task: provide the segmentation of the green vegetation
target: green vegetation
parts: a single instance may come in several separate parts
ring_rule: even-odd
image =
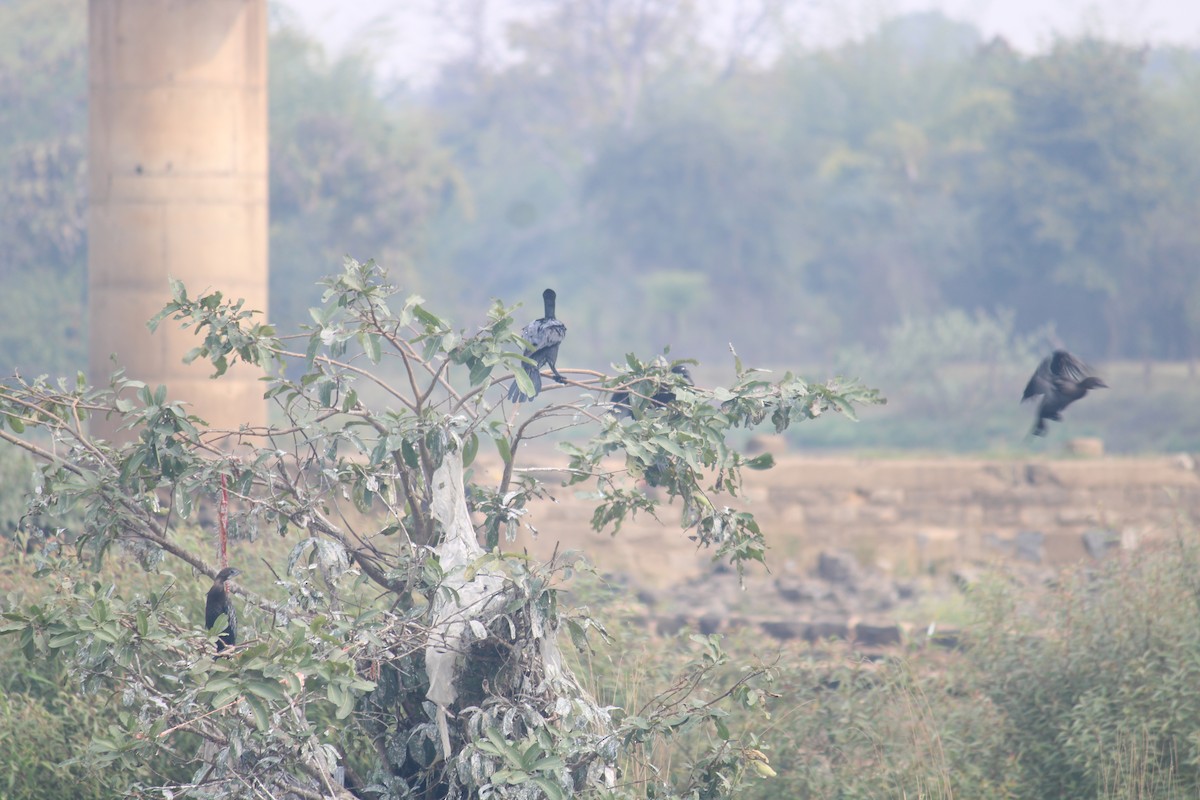
[[[771,717],[765,722],[739,713],[724,721],[732,730],[750,724],[774,775],[748,787],[738,796],[764,800],[776,798],[902,798],[1037,800],[1056,796],[1100,800],[1183,800],[1200,792],[1197,689],[1200,616],[1196,614],[1200,588],[1200,537],[1192,529],[1173,543],[1063,575],[1055,586],[1036,592],[998,570],[966,595],[971,615],[961,628],[962,648],[948,651],[926,641],[923,632],[889,655],[867,657],[845,643],[787,646],[769,654],[758,634],[730,633],[724,645],[730,653],[754,653],[774,663],[775,679],[761,700]],[[579,587],[594,609],[601,608],[618,645],[611,656],[590,659],[587,670],[601,695],[624,699],[651,695],[685,654],[626,621],[633,613],[619,593]],[[686,740],[675,747],[676,759],[704,742]]]
[[[929,453],[972,452],[1004,457],[1027,457],[1032,451],[1063,456],[1065,442],[1076,437],[1099,437],[1107,450],[1114,453],[1189,451],[1200,450],[1200,421],[1192,411],[1200,402],[1200,382],[1186,363],[1107,362],[1098,370],[1110,387],[1069,408],[1061,424],[1051,424],[1044,440],[1030,437],[1035,403],[1019,404],[1021,392],[1040,356],[1052,349],[1056,334],[1051,327],[1022,336],[1015,329],[1013,315],[968,314],[954,310],[934,316],[909,319],[887,331],[879,348],[850,347],[840,350],[837,372],[850,375],[870,375],[889,398],[889,406],[874,411],[855,424],[835,419],[829,425],[789,431],[789,438],[799,450],[850,448],[882,454],[919,451]]]
[[[997,578],[976,591],[961,653],[921,646],[876,664],[840,647],[790,650],[774,663],[744,663],[755,644],[696,635],[665,643],[621,623],[619,603],[601,598],[590,615],[568,605],[558,588],[580,565],[568,554],[548,565],[502,550],[527,520],[527,501],[555,489],[517,466],[530,439],[558,437],[571,460],[566,483],[595,500],[595,527],[616,530],[631,514],[669,514],[636,481],[662,489],[689,535],[735,566],[766,557],[754,517],[724,502],[740,491],[742,470],[770,468],[770,457],[746,458],[729,443],[768,418],[777,431],[878,399],[853,381],[817,383],[734,365],[732,375],[709,368],[661,414],[636,398],[673,379],[666,360],[627,357],[615,377],[550,388],[532,411],[501,418],[493,402],[520,353],[512,309],[487,301],[557,287],[572,334],[564,371],[671,344],[678,358],[722,355],[730,340],[760,363],[806,362],[879,377],[895,404],[853,432],[832,422],[800,426],[801,444],[1008,450],[1030,416],[1013,402],[1053,335],[1094,360],[1109,357],[1110,401],[1071,408],[1072,433],[1103,432],[1113,450],[1200,447],[1190,414],[1198,389],[1182,365],[1143,372],[1150,360],[1193,360],[1200,335],[1200,200],[1192,189],[1199,174],[1200,72],[1195,54],[1078,39],[1026,57],[933,14],[895,20],[860,42],[753,63],[700,47],[699,22],[676,5],[603,3],[608,19],[569,3],[506,32],[515,60],[499,65],[474,52],[449,65],[426,93],[379,86],[365,57],[332,58],[286,25],[272,31],[272,294],[283,337],[216,293],[192,298],[178,285],[161,320],[187,320],[205,334],[194,353],[222,372],[237,359],[271,370],[267,389],[286,431],[211,432],[164,391],[117,376],[127,395],[36,376],[82,366],[86,197],[83,5],[65,0],[18,0],[0,5],[0,271],[8,291],[0,307],[6,365],[23,373],[0,388],[0,437],[20,449],[1,458],[0,795],[8,798],[146,796],[330,796],[338,769],[363,797],[689,797],[1184,798],[1200,792],[1198,545],[1193,539],[1064,578],[1043,596],[1029,597]],[[229,537],[242,567],[243,644],[228,658],[210,659],[213,635],[198,624],[203,575],[214,573],[211,510],[225,491],[233,498]],[[386,262],[394,276],[433,299],[396,295],[373,264],[348,259],[342,275],[318,283],[344,250]],[[122,445],[93,440],[75,415],[114,413],[133,435]],[[596,413],[597,398],[620,384],[635,392],[633,420]],[[496,449],[505,471],[494,486],[469,472],[479,447]],[[459,330],[432,309],[476,322]]]
[[[1137,49],[1094,39],[1064,40],[1028,56],[933,13],[896,18],[861,40],[818,52],[782,46],[771,60],[705,44],[701,20],[682,6],[620,2],[577,8],[544,7],[502,33],[511,59],[489,58],[487,47],[468,48],[421,90],[379,81],[367,49],[333,58],[282,18],[271,31],[271,316],[287,330],[304,323],[320,292],[316,282],[347,255],[378,260],[406,284],[457,315],[498,297],[533,298],[552,282],[572,331],[569,364],[603,370],[625,352],[658,352],[669,343],[677,356],[716,361],[730,342],[757,363],[807,364],[816,374],[897,354],[897,329],[957,318],[1002,321],[1009,338],[981,343],[977,364],[1003,403],[954,406],[978,425],[934,419],[927,406],[893,405],[885,425],[838,433],[821,429],[819,444],[876,448],[1005,449],[1026,427],[1009,405],[1016,370],[1006,362],[1039,332],[1052,328],[1068,348],[1094,363],[1194,361],[1200,334],[1198,150],[1191,134],[1200,124],[1200,60],[1194,50]],[[0,190],[0,277],[10,289],[0,304],[5,363],[25,374],[68,374],[84,360],[85,92],[84,5],[15,0],[0,12]],[[1103,428],[1113,451],[1196,448],[1197,437],[1140,425],[1195,402],[1193,389],[1176,398],[1131,391],[1118,402],[1115,391],[1070,410],[1073,432]],[[920,387],[923,362],[904,357],[895,386]],[[789,41],[789,28],[777,19],[760,32],[777,45]],[[1108,403],[1115,425],[1088,424],[1087,409]]]
[[[192,298],[180,282],[151,327],[179,323],[197,335],[188,360],[205,359],[218,379],[239,361],[264,372],[264,390],[281,423],[263,428],[212,430],[166,391],[116,374],[110,388],[15,378],[0,390],[0,439],[24,452],[13,472],[33,472],[0,630],[29,663],[55,665],[47,694],[17,693],[16,720],[46,709],[46,698],[85,715],[77,728],[62,727],[75,751],[68,762],[37,762],[35,772],[66,780],[77,763],[104,773],[94,788],[204,797],[328,797],[342,778],[363,796],[397,800],[423,794],[469,798],[718,798],[736,790],[769,769],[752,735],[731,731],[722,721],[734,708],[759,708],[770,670],[755,666],[730,677],[731,661],[714,636],[699,638],[672,686],[657,688],[644,704],[617,707],[595,702],[565,665],[560,647],[603,647],[590,616],[560,600],[559,581],[578,568],[579,554],[561,554],[546,564],[509,550],[520,528],[537,524],[527,503],[561,489],[590,497],[594,529],[617,532],[632,515],[674,516],[689,537],[738,570],[765,559],[765,539],[753,515],[741,508],[743,472],[773,467],[770,455],[746,456],[730,445],[731,433],[769,422],[777,430],[882,401],[875,391],[843,380],[811,384],[788,373],[773,380],[735,358],[727,386],[692,388],[661,357],[645,363],[631,354],[615,377],[564,369],[574,379],[512,409],[504,398],[512,381],[533,394],[511,308],[495,303],[467,329],[453,327],[418,296],[401,294],[377,265],[347,258],[342,273],[324,281],[323,303],[309,311],[314,324],[288,337],[218,291]],[[216,633],[203,627],[197,581],[181,586],[175,569],[213,576],[228,554],[235,565],[248,567],[233,596],[241,606],[238,644],[213,657]],[[702,731],[709,742],[684,769],[662,770],[656,761],[678,736]],[[569,458],[561,474],[525,469],[528,443],[554,439]],[[496,479],[476,478],[472,468],[481,447],[497,452],[502,468]],[[87,421],[101,417],[117,421],[118,442],[96,438]],[[627,392],[631,418],[609,414],[608,395]],[[651,400],[666,383],[676,395],[667,409]],[[24,765],[35,755],[16,748],[11,756]],[[646,494],[638,482],[658,487],[663,499]],[[263,536],[273,548],[243,544]]]
[[[964,628],[964,649],[949,652],[914,641],[882,661],[865,658],[846,645],[799,646],[765,654],[761,639],[733,634],[723,644],[728,661],[707,677],[716,686],[731,686],[743,672],[732,664],[754,652],[771,664],[775,680],[760,686],[753,706],[770,714],[738,712],[720,718],[731,733],[743,732],[746,749],[764,754],[763,771],[737,795],[748,798],[993,798],[1013,800],[1070,797],[1104,800],[1181,800],[1200,791],[1195,692],[1198,684],[1200,538],[1190,531],[1165,547],[1064,576],[1058,585],[1034,596],[998,573],[967,595],[973,614]],[[71,763],[108,724],[91,695],[81,695],[64,667],[25,661],[12,636],[0,638],[4,695],[0,705],[0,749],[6,769],[5,797],[61,797],[54,787],[73,786],[73,797],[108,797],[132,779],[162,778],[162,767],[95,771]],[[689,674],[681,668],[710,643],[703,639],[659,640],[628,620],[632,611],[626,594],[583,574],[570,583],[572,600],[585,601],[609,635],[572,655],[575,671],[598,701],[639,709]],[[640,770],[684,771],[708,748],[712,730],[690,732],[657,749]],[[124,591],[135,592],[157,577],[122,575]],[[200,603],[199,581],[196,589],[177,598],[181,605]],[[246,544],[252,553],[270,542]]]

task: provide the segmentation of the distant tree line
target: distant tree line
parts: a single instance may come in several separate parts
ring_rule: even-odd
[[[495,295],[535,306],[542,287],[555,285],[577,359],[614,360],[627,350],[670,346],[679,355],[714,356],[730,341],[755,360],[830,364],[845,346],[877,348],[898,324],[955,310],[1012,315],[1018,336],[1052,326],[1064,343],[1092,358],[1194,359],[1200,347],[1200,152],[1200,53],[1170,48],[1139,49],[1096,39],[1063,40],[1031,57],[934,13],[895,18],[866,39],[823,50],[776,47],[774,58],[752,57],[748,36],[723,51],[707,45],[700,16],[675,3],[537,4],[538,13],[507,29],[504,60],[477,36],[428,88],[380,84],[367,50],[334,58],[283,19],[271,38],[271,315],[286,329],[306,322],[319,277],[336,268],[343,254],[380,260],[399,281],[452,309],[476,307]],[[0,305],[6,367],[59,371],[82,364],[86,236],[86,33],[82,9],[66,0],[18,0],[0,8],[0,273],[9,289]],[[446,18],[468,32],[479,28],[462,3]]]

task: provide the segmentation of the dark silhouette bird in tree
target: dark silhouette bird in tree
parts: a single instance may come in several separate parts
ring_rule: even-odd
[[[629,391],[622,390],[613,393],[611,400],[613,413],[619,416],[633,416],[633,411]],[[676,400],[676,394],[673,387],[663,384],[650,398],[653,407],[662,408]],[[695,385],[687,365],[677,364],[671,367],[671,373],[679,376],[683,383],[690,387]]]
[[[1085,363],[1065,350],[1056,350],[1042,361],[1025,387],[1022,402],[1041,396],[1035,425],[1031,433],[1038,436],[1045,436],[1046,420],[1061,421],[1061,412],[1073,402],[1085,396],[1089,390],[1108,387],[1101,379],[1090,374],[1091,370]]]
[[[541,370],[542,366],[549,366],[556,381],[565,384],[567,380],[558,373],[556,363],[559,347],[566,334],[566,325],[555,317],[556,292],[548,288],[543,292],[544,308],[544,316],[526,325],[521,332],[522,338],[526,340],[530,347],[524,351],[523,355],[534,363],[524,363],[523,368],[533,384],[533,395],[524,394],[515,380],[508,393],[508,400],[516,402],[524,402],[539,394],[542,386]]]
[[[226,626],[219,636],[216,644],[218,653],[236,644],[237,638],[237,622],[235,609],[227,592],[226,585],[227,580],[240,574],[240,570],[228,567],[221,570],[217,575],[207,595],[205,610],[205,625],[207,629],[211,630],[221,615],[226,615]]]

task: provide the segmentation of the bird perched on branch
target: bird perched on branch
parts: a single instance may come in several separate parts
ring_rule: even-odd
[[[544,316],[529,323],[521,330],[521,335],[531,346],[522,354],[534,363],[522,365],[533,384],[533,395],[527,395],[522,392],[515,380],[508,393],[508,400],[515,402],[524,402],[539,394],[542,386],[541,370],[542,366],[549,366],[556,381],[566,384],[566,379],[559,374],[556,365],[559,346],[566,334],[566,325],[555,317],[556,292],[548,288],[543,292],[544,308]]]
[[[1090,369],[1085,363],[1065,350],[1056,350],[1041,362],[1025,388],[1022,402],[1041,395],[1037,413],[1036,423],[1031,433],[1038,436],[1045,436],[1045,420],[1061,421],[1061,412],[1073,402],[1085,396],[1089,390],[1108,387],[1100,378],[1090,375]]]
[[[626,390],[614,392],[611,399],[612,411],[618,416],[632,416],[633,412],[630,397],[630,392]],[[675,401],[676,395],[672,388],[668,386],[662,386],[649,398],[654,407],[663,407]],[[674,374],[680,376],[687,386],[694,386],[694,382],[686,364],[675,364],[670,371]]]
[[[237,623],[235,610],[226,590],[226,581],[231,578],[240,574],[240,570],[228,567],[221,570],[217,575],[207,595],[205,611],[205,627],[211,630],[223,613],[226,617],[226,626],[219,636],[216,644],[218,653],[236,644],[237,638]]]

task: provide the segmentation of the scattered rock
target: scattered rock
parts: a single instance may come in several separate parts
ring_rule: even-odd
[[[855,587],[855,605],[866,611],[886,611],[892,609],[897,604],[899,597],[894,582],[885,576],[873,574],[863,576]]]
[[[861,574],[861,567],[853,555],[843,551],[828,552],[823,550],[819,555],[816,571],[817,576],[824,580],[834,583],[854,585]]]
[[[961,631],[951,628],[939,628],[934,631],[933,635],[928,638],[928,642],[934,646],[946,649],[960,649],[963,645],[963,640]]]
[[[1121,535],[1115,531],[1100,529],[1093,529],[1082,534],[1082,542],[1085,549],[1092,558],[1098,561],[1102,560],[1121,545]]]
[[[624,621],[633,626],[641,628],[648,628],[651,622],[650,618],[643,614],[632,614],[623,617]]]
[[[847,622],[840,620],[823,620],[810,622],[806,624],[803,638],[811,643],[819,640],[837,638],[842,640],[849,638],[849,628]]]
[[[674,636],[687,625],[688,620],[684,615],[679,614],[657,618],[655,628],[658,635],[663,636]]]
[[[1027,484],[1035,486],[1060,486],[1061,482],[1049,467],[1038,464],[1028,464],[1025,469],[1025,480]]]
[[[770,620],[760,622],[760,627],[765,634],[777,640],[786,641],[803,638],[808,639],[807,632],[808,624],[798,620]]]
[[[783,599],[793,603],[812,603],[831,600],[835,597],[829,585],[825,582],[793,576],[781,576],[775,580],[774,585],[776,590]]]
[[[902,633],[899,625],[894,623],[881,624],[865,623],[858,623],[854,629],[854,639],[858,644],[869,647],[884,647],[899,644],[902,639]]]
[[[1012,540],[1004,538],[994,533],[984,533],[981,541],[985,547],[1003,554],[1034,563],[1039,564],[1043,562],[1045,536],[1041,531],[1019,531]]]
[[[1015,554],[1018,558],[1038,564],[1041,564],[1044,558],[1044,534],[1039,531],[1019,531],[1014,541]]]
[[[657,605],[659,599],[657,593],[649,589],[641,588],[636,593],[636,597],[640,602],[649,607]]]

